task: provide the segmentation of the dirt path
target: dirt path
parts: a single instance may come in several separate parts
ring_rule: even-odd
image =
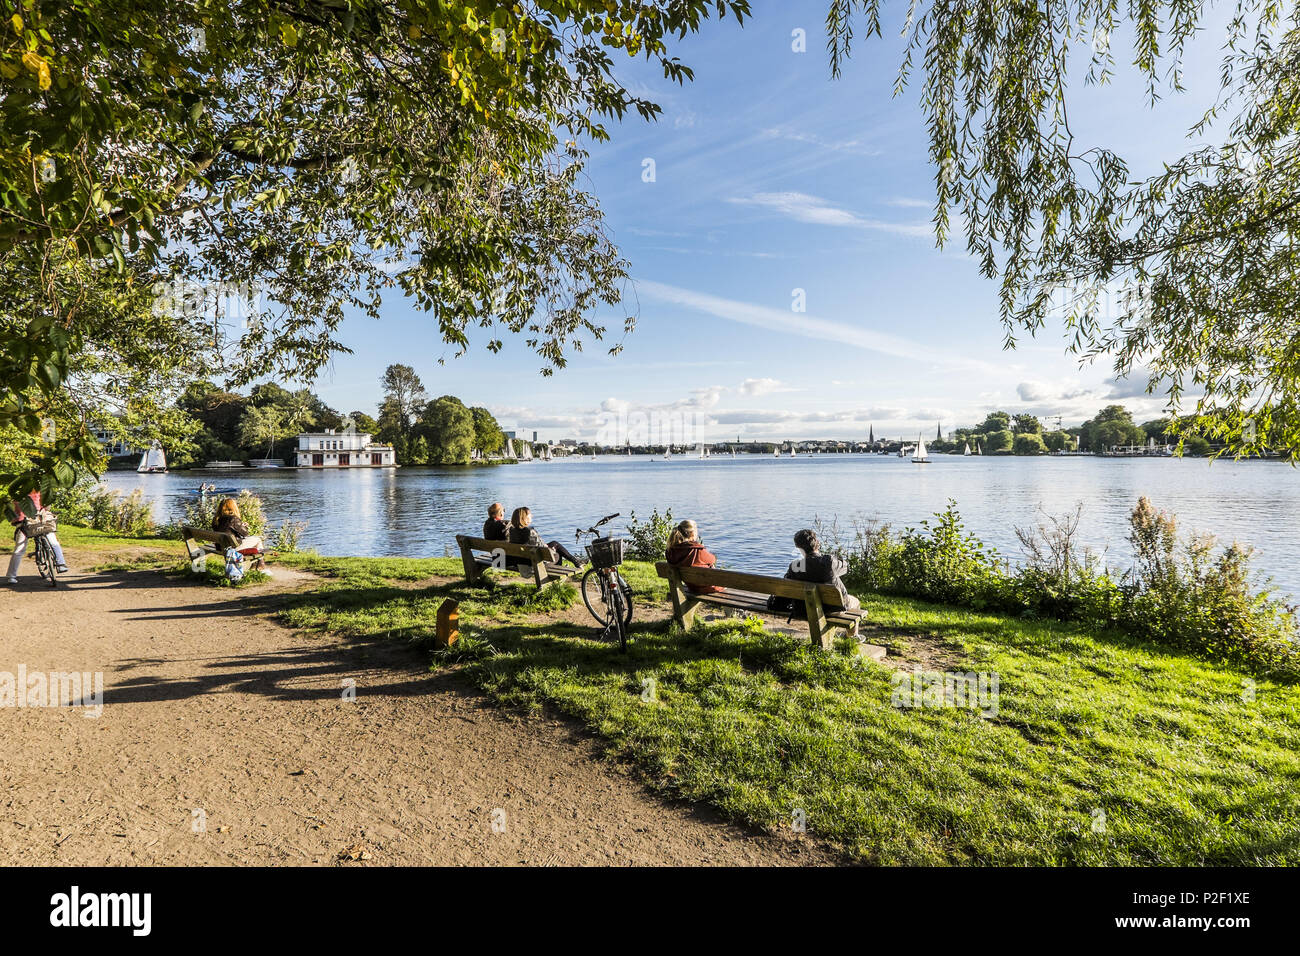
[[[432,674],[411,654],[380,645],[360,646],[301,636],[244,610],[240,595],[299,587],[305,579],[281,569],[273,583],[234,594],[150,572],[67,574],[56,592],[36,582],[27,567],[19,587],[0,590],[0,673],[104,672],[103,712],[93,720],[77,707],[0,707],[0,858],[11,864],[521,864],[793,864],[838,862],[803,837],[760,834],[723,824],[705,812],[664,803],[596,756],[595,746],[565,723],[517,718],[488,706],[453,676]],[[355,701],[343,700],[344,680],[355,680]]]

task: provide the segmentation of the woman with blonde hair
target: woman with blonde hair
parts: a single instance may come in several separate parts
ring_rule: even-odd
[[[507,539],[512,543],[550,549],[552,561],[558,563],[566,560],[576,568],[582,567],[585,562],[575,556],[557,541],[544,542],[539,534],[532,526],[531,510],[527,507],[518,507],[513,511]]]
[[[699,541],[698,528],[694,521],[687,519],[679,523],[670,534],[666,557],[668,564],[680,567],[692,567],[713,568],[716,564],[717,558]],[[695,594],[706,594],[722,592],[723,588],[715,586],[687,584],[688,590]]]
[[[242,519],[238,503],[235,498],[226,498],[219,503],[212,525],[212,531],[220,533],[227,533],[238,539],[236,550],[245,555],[257,556],[257,560],[253,567],[257,570],[264,570],[264,562],[261,556],[263,539],[259,536],[250,534],[250,530]]]

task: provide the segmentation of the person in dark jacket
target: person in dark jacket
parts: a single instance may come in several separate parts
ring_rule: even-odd
[[[504,518],[504,507],[501,503],[497,502],[489,506],[488,517],[483,526],[483,539],[493,541],[507,541],[510,525]]]
[[[821,554],[819,540],[815,532],[809,529],[802,529],[794,535],[794,543],[802,555],[792,561],[784,577],[790,579],[821,584],[829,584],[835,587],[840,596],[842,606],[850,611],[860,609],[860,600],[848,593],[841,579],[842,575],[847,572],[847,564],[841,556]]]
[[[698,527],[694,521],[687,519],[678,524],[670,534],[666,557],[668,564],[680,567],[692,567],[713,568],[716,564],[717,558],[703,546],[698,537]],[[722,592],[723,588],[715,586],[687,584],[687,589],[693,594],[706,594]]]
[[[250,530],[243,520],[236,499],[226,498],[218,506],[212,525],[212,530],[219,533],[228,533],[238,539],[236,550],[245,555],[256,557],[253,570],[265,570],[265,563],[261,556],[263,539],[259,536],[250,534]]]
[[[585,562],[576,557],[557,541],[546,543],[532,526],[531,510],[525,506],[514,509],[508,533],[508,539],[511,543],[550,549],[552,561],[558,563],[566,560],[576,568],[582,567]]]

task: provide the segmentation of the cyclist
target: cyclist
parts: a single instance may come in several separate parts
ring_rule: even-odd
[[[682,567],[714,568],[717,558],[706,549],[699,539],[697,524],[689,519],[681,521],[671,532],[665,560],[671,565]],[[722,592],[723,588],[715,586],[687,584],[688,590],[695,594],[706,594]]]
[[[525,506],[514,509],[508,534],[510,543],[549,548],[555,562],[566,560],[576,568],[582,567],[586,562],[576,557],[557,541],[553,541],[544,544],[540,536],[532,526],[531,510]]]
[[[9,564],[7,576],[7,584],[16,584],[18,571],[27,548],[28,536],[25,529],[27,517],[21,506],[21,502],[13,501],[7,507],[9,522],[15,526],[14,539],[14,549]],[[66,573],[68,569],[61,546],[55,533],[51,532],[45,536],[54,554],[58,573]],[[38,514],[42,509],[41,497],[39,491],[32,491],[28,496]]]

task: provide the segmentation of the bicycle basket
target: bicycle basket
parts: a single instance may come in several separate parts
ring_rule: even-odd
[[[45,513],[27,520],[23,525],[24,533],[30,538],[49,534],[57,531],[57,523],[53,514]]]
[[[587,547],[587,552],[593,567],[599,569],[613,568],[623,562],[623,539],[608,537],[594,539]]]

